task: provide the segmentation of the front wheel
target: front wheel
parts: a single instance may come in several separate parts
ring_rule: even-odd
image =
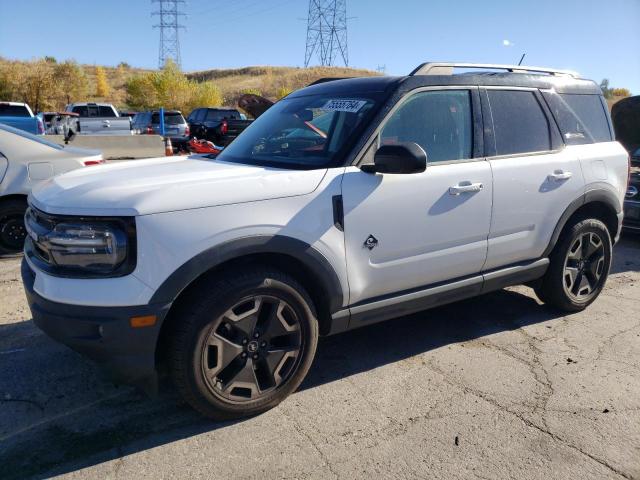
[[[26,235],[26,230],[24,224],[24,217],[27,207],[26,201],[14,198],[0,203],[0,255],[16,254],[22,251]]]
[[[227,273],[224,278],[204,285],[188,298],[188,305],[177,315],[169,360],[174,381],[187,402],[205,416],[216,419],[231,419],[260,413],[277,405],[300,385],[312,363],[318,341],[318,326],[314,306],[304,288],[291,277],[275,270],[267,269],[250,272]]]
[[[597,298],[604,287],[610,269],[612,254],[612,245],[610,233],[604,223],[596,219],[584,219],[576,221],[567,227],[560,240],[550,257],[550,265],[536,293],[542,301],[565,311],[574,312],[583,310]]]

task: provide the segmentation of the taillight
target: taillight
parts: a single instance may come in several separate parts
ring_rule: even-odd
[[[188,125],[185,128],[185,136],[190,136],[190,129]]]
[[[104,163],[104,160],[86,160],[88,161],[84,161],[84,165],[87,166],[92,166],[99,165]]]
[[[154,131],[152,125],[148,125],[146,128],[146,134],[154,134]]]
[[[43,121],[38,118],[37,122],[37,126],[38,134],[43,134],[45,133]]]
[[[228,132],[228,125],[227,121],[223,121],[221,125],[221,131],[222,135],[226,135]]]

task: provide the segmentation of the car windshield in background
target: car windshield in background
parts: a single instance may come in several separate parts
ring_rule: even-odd
[[[25,106],[21,105],[0,104],[0,116],[23,117],[30,117],[29,111]]]
[[[4,124],[0,124],[0,129],[28,139],[51,148],[58,150],[62,150],[64,147],[60,145],[50,141],[46,140],[41,136],[37,136],[22,130],[17,129]]]
[[[186,123],[184,119],[180,113],[165,113],[164,118],[165,124],[172,125],[177,125]],[[159,118],[159,113],[154,113],[152,116],[152,124],[159,124],[160,116]]]
[[[353,133],[371,113],[375,103],[372,99],[358,96],[344,97],[315,95],[289,98],[276,103],[261,116],[218,156],[218,160],[267,166],[299,168],[314,168],[328,166]]]

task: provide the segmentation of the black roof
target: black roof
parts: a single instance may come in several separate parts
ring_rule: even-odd
[[[347,92],[366,94],[380,93],[398,88],[405,90],[411,90],[415,88],[431,86],[447,86],[464,85],[522,87],[546,89],[554,89],[560,93],[593,94],[602,94],[599,86],[591,80],[580,79],[569,76],[559,76],[540,74],[499,72],[489,72],[485,73],[465,73],[450,75],[379,76],[371,77],[361,77],[322,82],[307,87],[292,93],[289,97],[296,97],[315,94],[343,94]]]

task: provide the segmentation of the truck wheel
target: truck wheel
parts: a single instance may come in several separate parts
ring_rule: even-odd
[[[21,252],[23,248],[26,235],[26,230],[24,224],[24,217],[27,207],[26,200],[13,198],[5,201],[0,201],[0,255],[15,254]]]
[[[596,219],[578,219],[566,227],[557,245],[550,256],[550,265],[540,285],[536,289],[536,294],[543,302],[567,312],[574,312],[583,310],[597,298],[604,286],[609,272],[612,255],[612,246],[610,233],[604,223]]]
[[[289,276],[272,269],[257,269],[245,272],[233,271],[221,278],[205,284],[190,293],[183,308],[177,312],[169,352],[169,365],[173,379],[185,400],[204,416],[219,420],[236,418],[257,414],[274,407],[295,390],[306,376],[314,357],[318,338],[318,324],[314,306],[305,289]]]

